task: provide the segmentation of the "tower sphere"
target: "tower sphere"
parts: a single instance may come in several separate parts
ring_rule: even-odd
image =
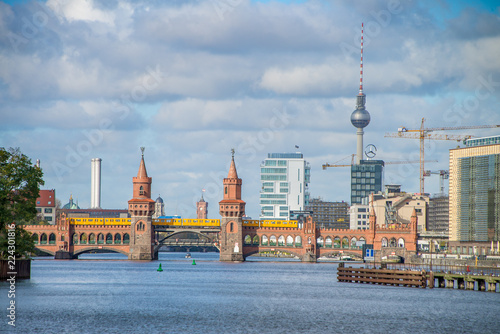
[[[363,109],[356,109],[351,115],[351,122],[354,127],[359,128],[363,128],[367,126],[370,122],[370,115],[366,109],[362,108]]]

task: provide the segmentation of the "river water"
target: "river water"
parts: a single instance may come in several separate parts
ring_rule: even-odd
[[[74,261],[37,258],[32,263],[32,275],[30,280],[17,280],[16,285],[16,329],[7,324],[7,282],[0,283],[1,293],[2,322],[0,332],[15,333],[421,333],[500,333],[500,293],[441,289],[427,289],[381,286],[337,282],[336,275],[337,263],[319,263],[315,264],[285,261],[250,261],[243,263],[220,263],[216,253],[192,253],[192,259],[185,259],[183,253],[160,253],[160,261],[144,262],[127,261],[119,254],[87,254]],[[161,262],[163,272],[156,271]]]

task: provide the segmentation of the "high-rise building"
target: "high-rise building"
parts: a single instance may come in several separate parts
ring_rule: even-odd
[[[500,240],[500,136],[470,139],[468,140],[465,148],[450,149],[449,216],[449,242],[491,242]]]
[[[267,158],[261,166],[261,181],[262,187],[260,193],[261,219],[290,220],[290,211],[303,211],[309,202],[309,196],[308,187],[310,180],[310,165],[304,159],[302,153],[269,153]]]
[[[321,227],[327,228],[348,229],[349,227],[349,204],[346,202],[332,202],[324,201],[320,198],[314,198],[309,201],[309,204],[305,206],[305,210],[313,212],[312,216],[317,225]]]
[[[361,204],[363,199],[367,197],[372,193],[382,192],[383,188],[384,161],[380,160],[361,160],[360,164],[352,165],[351,168],[351,204]]]
[[[427,222],[427,231],[433,232],[437,232],[448,233],[449,225],[449,196],[440,196],[429,199],[428,217]]]

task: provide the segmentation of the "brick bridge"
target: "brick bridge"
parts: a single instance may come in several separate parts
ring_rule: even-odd
[[[373,207],[370,213],[369,229],[364,230],[334,229],[319,229],[309,216],[304,222],[295,223],[294,227],[248,226],[244,225],[245,203],[241,198],[241,187],[242,181],[237,174],[233,155],[228,177],[223,180],[224,197],[219,203],[220,220],[189,220],[190,226],[178,226],[152,219],[154,202],[151,198],[151,179],[147,174],[143,155],[141,161],[137,177],[133,177],[133,197],[129,202],[129,213],[131,218],[112,221],[103,218],[97,223],[76,223],[63,213],[58,218],[55,225],[25,225],[25,229],[32,233],[37,249],[61,259],[77,258],[79,254],[96,251],[111,251],[124,254],[133,260],[148,260],[157,259],[159,248],[164,245],[171,245],[178,234],[182,232],[190,232],[200,234],[207,245],[215,245],[220,251],[220,261],[244,261],[246,257],[261,252],[269,251],[290,253],[307,262],[315,262],[317,258],[334,254],[350,255],[359,258],[363,256],[357,241],[370,245],[382,255],[398,255],[404,258],[416,253],[417,245],[417,216],[414,209],[410,224],[402,224],[394,228],[382,228],[377,225]]]

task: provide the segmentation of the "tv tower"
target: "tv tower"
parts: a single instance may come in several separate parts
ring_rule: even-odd
[[[361,37],[361,50],[360,73],[360,80],[359,93],[357,96],[356,110],[351,114],[351,122],[353,126],[357,128],[357,145],[356,164],[360,165],[359,164],[363,157],[363,135],[364,133],[363,128],[369,124],[370,120],[370,115],[365,108],[366,96],[363,92],[363,24],[362,22]]]

